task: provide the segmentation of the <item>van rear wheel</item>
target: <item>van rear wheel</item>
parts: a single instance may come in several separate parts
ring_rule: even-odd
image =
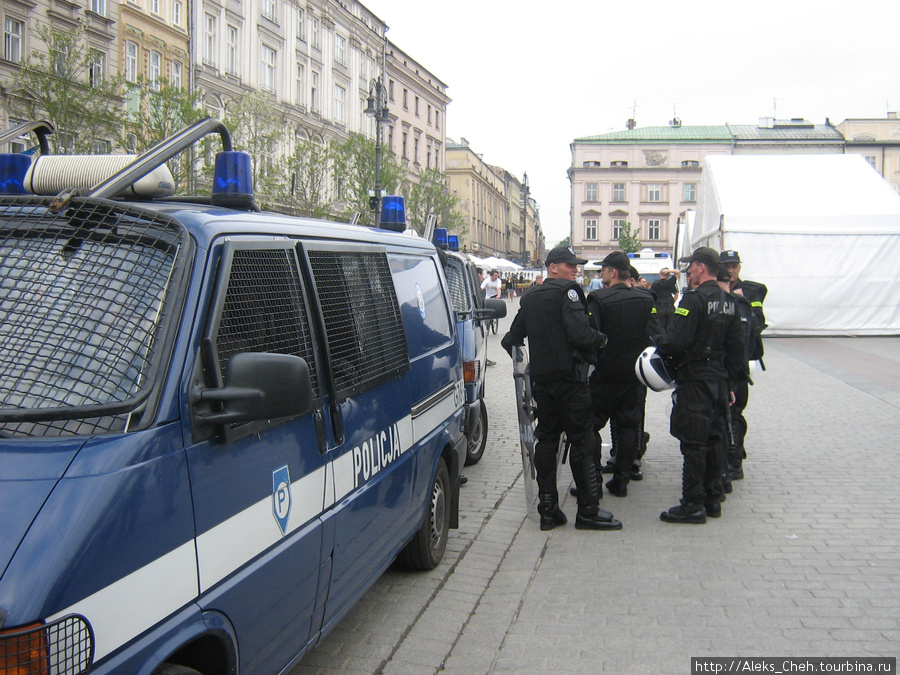
[[[426,519],[422,526],[398,556],[398,562],[405,567],[422,570],[433,570],[441,561],[445,551],[449,533],[450,509],[450,485],[449,474],[444,460],[440,459],[433,485],[430,493]]]
[[[200,672],[191,668],[177,664],[165,663],[155,670],[153,675],[202,675]]]
[[[477,464],[482,458],[486,447],[488,428],[488,418],[486,406],[484,400],[480,398],[477,414],[477,419],[470,429],[471,437],[467,436],[467,452],[465,462],[466,466]]]

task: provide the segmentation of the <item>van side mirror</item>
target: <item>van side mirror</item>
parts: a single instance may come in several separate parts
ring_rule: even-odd
[[[218,389],[201,389],[195,393],[196,402],[216,401],[223,403],[224,411],[198,415],[198,420],[205,424],[228,424],[302,416],[312,410],[313,394],[309,368],[305,360],[297,356],[271,353],[243,352],[235,355],[229,360],[225,378],[225,386]]]
[[[507,313],[507,305],[506,301],[498,299],[486,299],[484,302],[484,308],[475,310],[475,318],[482,320],[498,319],[506,317]]]

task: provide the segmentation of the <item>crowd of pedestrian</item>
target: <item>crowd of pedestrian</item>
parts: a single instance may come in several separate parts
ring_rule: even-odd
[[[682,492],[679,504],[659,514],[663,522],[699,524],[721,516],[725,495],[732,490],[732,482],[743,478],[744,441],[747,425],[743,416],[751,383],[749,361],[762,361],[765,285],[740,279],[740,255],[734,250],[719,252],[703,246],[681,261],[686,270],[664,269],[652,285],[640,277],[623,251],[611,252],[602,262],[599,275],[587,280],[578,274],[578,266],[587,263],[566,246],[552,249],[546,258],[547,279],[523,292],[518,313],[500,344],[508,351],[528,341],[531,380],[537,415],[535,457],[541,530],[548,530],[567,522],[557,494],[557,453],[561,433],[566,435],[577,506],[576,529],[617,530],[623,526],[611,513],[599,508],[602,472],[612,474],[605,488],[615,497],[627,497],[629,482],[643,479],[641,460],[649,437],[643,429],[648,380],[636,371],[635,362],[649,360],[673,389],[670,433],[679,441],[683,459]],[[612,449],[606,465],[601,462],[601,435],[608,425]],[[683,276],[688,288],[678,289]]]

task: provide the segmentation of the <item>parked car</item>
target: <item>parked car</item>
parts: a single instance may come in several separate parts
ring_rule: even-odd
[[[333,628],[394,560],[425,571],[441,563],[450,528],[458,526],[459,475],[467,455],[465,385],[456,317],[438,253],[430,242],[396,232],[259,212],[247,183],[250,156],[230,151],[228,132],[219,120],[205,120],[176,135],[98,185],[77,185],[94,159],[75,159],[80,169],[36,176],[46,196],[25,194],[19,168],[43,172],[36,163],[0,160],[0,181],[12,194],[0,195],[0,373],[0,672],[166,675],[284,672]],[[213,197],[121,199],[121,192],[211,131],[222,136]],[[150,190],[172,186],[165,169]]]
[[[504,317],[508,314],[505,301],[494,299],[486,299],[478,281],[476,267],[465,255],[448,251],[444,254],[444,270],[451,296],[462,353],[466,400],[466,418],[465,431],[467,440],[466,465],[473,465],[481,460],[486,446],[488,429],[488,414],[484,399],[484,384],[487,356],[487,322]]]

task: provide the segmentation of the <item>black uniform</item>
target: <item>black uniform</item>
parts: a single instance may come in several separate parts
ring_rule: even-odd
[[[663,327],[667,326],[674,314],[675,309],[674,300],[678,290],[678,280],[672,273],[668,278],[664,279],[661,278],[651,284],[650,291],[653,295],[658,319]]]
[[[606,341],[605,336],[591,327],[582,290],[576,282],[560,279],[546,279],[542,285],[534,287],[522,296],[519,310],[501,344],[509,352],[513,345],[521,345],[527,336],[530,356],[530,373],[537,417],[535,463],[542,515],[553,512],[558,503],[556,469],[559,440],[563,430],[571,444],[570,462],[577,489],[578,511],[579,517],[598,519],[599,505],[599,483],[593,459],[599,441],[594,431],[587,377],[589,364]],[[612,521],[612,515],[602,511],[605,520]]]
[[[767,286],[756,282],[739,280],[733,290],[741,289],[742,295],[734,294],[743,323],[747,354],[747,361],[761,360],[763,356],[763,344],[761,334],[766,326],[763,305],[767,292]],[[743,477],[742,461],[746,456],[744,441],[747,430],[747,422],[743,415],[749,399],[750,369],[746,368],[734,384],[735,402],[731,409],[731,416],[733,436],[730,440],[728,449],[726,475],[728,479],[738,479]]]
[[[601,429],[610,421],[615,451],[614,478],[608,485],[612,492],[622,497],[639,452],[646,388],[637,378],[634,371],[634,363],[642,351],[649,345],[648,322],[653,311],[653,300],[651,294],[640,288],[633,288],[624,283],[618,283],[610,287],[592,291],[588,297],[588,307],[594,327],[607,335],[608,341],[600,355],[599,361],[589,381],[596,429]]]
[[[673,408],[670,427],[671,434],[680,441],[684,459],[682,509],[688,513],[713,511],[721,501],[728,414],[729,384],[737,379],[746,359],[735,298],[722,290],[715,281],[708,281],[685,293],[669,327],[657,340],[658,353],[674,358],[676,389],[673,395]]]

